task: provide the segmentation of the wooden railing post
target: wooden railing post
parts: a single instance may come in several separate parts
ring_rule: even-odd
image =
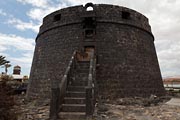
[[[52,88],[51,90],[51,94],[50,109],[50,117],[49,115],[50,119],[51,120],[57,120],[58,116],[59,108],[59,90],[61,89],[57,88]]]
[[[90,87],[86,87],[86,115],[88,116],[92,115],[93,110],[92,112],[93,109],[92,106],[92,88]]]

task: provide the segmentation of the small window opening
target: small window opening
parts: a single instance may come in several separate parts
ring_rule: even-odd
[[[61,18],[61,14],[58,14],[54,16],[54,22],[59,21]]]
[[[88,37],[92,37],[93,35],[93,30],[85,30],[85,36]]]
[[[86,8],[86,11],[93,11],[93,7],[91,6],[90,6]]]
[[[125,11],[122,11],[122,18],[125,19],[130,19],[130,13]]]

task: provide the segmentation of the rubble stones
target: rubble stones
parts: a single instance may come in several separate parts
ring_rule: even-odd
[[[16,96],[17,104],[19,104],[15,106],[14,105],[13,110],[17,112],[18,116],[18,120],[47,120],[49,117],[49,104],[47,102],[50,100],[41,100],[41,101],[40,103],[38,99],[38,101],[36,100],[35,100],[31,102],[27,102],[29,103],[24,102],[24,96],[22,95],[18,96]]]
[[[164,102],[160,102],[156,105],[152,104],[149,105],[151,106],[145,107],[141,102],[143,101],[139,98],[134,99],[130,98],[127,98],[119,99],[120,103],[114,101],[114,103],[98,102],[100,103],[96,105],[95,111],[93,116],[93,120],[180,120],[180,106],[170,105],[166,104],[169,99],[169,97],[164,97],[166,98],[159,98],[160,100]],[[27,102],[22,102],[23,96],[18,96],[17,99],[19,99],[19,105],[14,106],[14,110],[18,113],[18,120],[48,120],[49,118],[49,104],[45,103],[43,103],[43,100],[41,106],[35,99],[33,102],[25,103]],[[176,98],[176,100],[180,100],[180,98]]]

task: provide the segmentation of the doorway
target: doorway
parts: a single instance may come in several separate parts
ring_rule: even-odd
[[[78,53],[77,56],[78,61],[90,61],[91,56],[95,49],[95,47],[93,46],[85,46],[84,48],[84,52],[82,53]]]

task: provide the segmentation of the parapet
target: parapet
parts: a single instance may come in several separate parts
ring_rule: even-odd
[[[91,13],[95,13],[93,14],[95,15],[97,24],[102,22],[105,23],[122,24],[129,25],[135,27],[137,27],[146,31],[152,35],[153,36],[151,33],[151,28],[148,21],[148,18],[136,11],[125,7],[115,5],[101,4],[96,4],[88,3],[84,6],[80,5],[81,6],[75,6],[62,9],[56,11],[48,15],[43,19],[43,23],[40,28],[39,34],[37,37],[47,31],[53,29],[57,27],[65,26],[75,24],[82,24],[82,16],[84,16],[90,13],[88,9],[91,7]]]

